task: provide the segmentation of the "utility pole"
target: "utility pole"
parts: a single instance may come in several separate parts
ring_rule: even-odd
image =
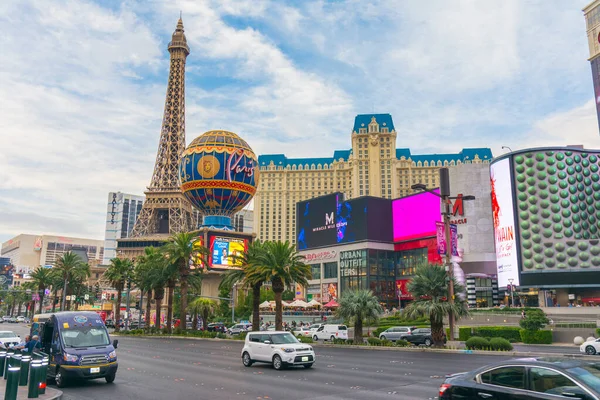
[[[511,294],[511,307],[514,307],[514,286],[512,284],[514,280],[513,278],[509,278],[508,280],[509,282]]]
[[[127,280],[126,305],[126,311],[125,326],[125,330],[129,330],[129,326],[130,308],[130,296],[131,284],[131,280],[129,277]],[[120,304],[116,306],[120,307]],[[119,321],[115,322],[118,323],[118,322]]]
[[[440,178],[440,193],[444,211],[443,216],[446,246],[445,261],[445,268],[447,272],[449,283],[448,287],[449,297],[448,301],[452,305],[454,305],[454,280],[453,267],[451,263],[452,250],[450,230],[450,216],[451,212],[450,205],[450,191],[449,172],[448,168],[440,168],[439,174]],[[448,314],[450,340],[454,341],[454,316],[451,310]]]

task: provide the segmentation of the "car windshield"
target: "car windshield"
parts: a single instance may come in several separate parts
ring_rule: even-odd
[[[3,331],[5,332],[0,332],[0,338],[12,338],[16,337],[16,334],[14,332],[8,331]]]
[[[600,364],[588,364],[573,368],[568,369],[568,371],[591,387],[596,391],[600,391]]]
[[[289,333],[283,333],[281,334],[277,334],[271,335],[271,342],[274,344],[286,344],[299,343],[299,342],[296,338],[296,337]]]
[[[81,347],[102,346],[106,346],[110,344],[108,335],[106,329],[103,327],[78,327],[69,329],[61,330],[61,336],[66,347]]]

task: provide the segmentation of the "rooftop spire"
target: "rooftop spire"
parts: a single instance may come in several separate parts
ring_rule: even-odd
[[[168,47],[170,51],[176,48],[182,48],[186,51],[186,55],[189,54],[189,47],[187,46],[187,42],[186,37],[184,33],[184,28],[181,16],[181,10],[180,12],[180,17],[177,23],[176,28],[172,36],[172,41],[170,42]]]

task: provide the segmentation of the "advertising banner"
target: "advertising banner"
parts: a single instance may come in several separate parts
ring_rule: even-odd
[[[436,228],[437,244],[438,254],[442,255],[446,255],[446,248],[447,246],[445,234],[445,226],[443,222],[437,221],[436,224]]]
[[[235,260],[234,256],[241,256],[247,248],[247,240],[238,238],[214,236],[210,236],[210,254],[209,259],[210,263],[210,267],[215,268],[226,269],[235,268],[240,266],[240,262]]]
[[[459,256],[458,249],[458,229],[456,224],[450,224],[451,244],[451,255],[456,257]]]
[[[511,179],[511,172],[510,159],[506,158],[490,164],[491,178],[492,213],[494,225],[497,266],[498,287],[506,287],[512,281],[514,285],[520,286],[515,233],[515,225],[513,201],[513,187]]]
[[[202,259],[204,255],[199,252],[197,252],[195,256],[191,261],[190,259],[190,268],[193,269],[202,269],[205,267],[204,263]],[[198,251],[204,246],[204,240],[203,236],[199,236],[193,245],[194,249]]]
[[[409,293],[407,286],[410,281],[410,279],[404,279],[400,280],[396,280],[397,297],[401,300],[412,300],[413,296]]]
[[[332,300],[337,300],[338,296],[338,284],[336,283],[324,283],[322,286],[322,303],[324,304]]]
[[[436,232],[436,222],[441,221],[440,198],[435,194],[427,192],[417,194],[395,200],[392,203],[393,237],[394,242],[406,241],[435,236]],[[435,189],[433,192],[439,194],[439,189]]]

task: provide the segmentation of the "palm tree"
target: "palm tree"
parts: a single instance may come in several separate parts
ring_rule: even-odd
[[[143,257],[138,258],[134,270],[134,280],[136,285],[141,291],[145,291],[147,296],[145,318],[145,323],[146,329],[150,329],[151,300],[153,290],[157,283],[155,280],[162,284],[161,279],[155,279],[156,274],[161,272],[164,267],[164,257],[158,248],[152,247],[146,247]]]
[[[463,317],[468,315],[468,309],[465,301],[461,299],[460,293],[466,289],[455,280],[454,283],[454,291],[456,295],[456,299],[454,303],[448,302],[448,279],[447,274],[443,266],[435,265],[425,265],[417,268],[413,277],[408,285],[408,289],[415,300],[406,307],[405,312],[406,316],[410,318],[416,318],[422,316],[428,316],[430,320],[432,334],[432,338],[436,347],[443,346],[443,338],[444,334],[443,323],[443,318],[451,312],[457,317]]]
[[[233,288],[235,284],[239,283],[244,286],[252,289],[253,300],[252,309],[253,307],[252,326],[252,331],[258,331],[260,327],[260,293],[265,277],[253,270],[257,264],[258,255],[265,251],[264,243],[257,240],[250,243],[246,251],[240,256],[234,256],[233,258],[236,264],[240,265],[240,269],[231,269],[225,274],[218,289],[227,288]]]
[[[62,285],[64,284],[61,272],[52,267],[51,272],[51,288],[52,294],[52,312],[54,313],[56,310],[56,305],[59,303],[58,292],[63,286]]]
[[[339,306],[337,311],[337,315],[354,323],[354,343],[362,343],[363,339],[363,322],[367,321],[372,322],[377,321],[383,310],[377,298],[371,290],[357,290],[355,291],[348,291],[343,293],[339,301]]]
[[[180,311],[181,329],[186,329],[187,313],[187,300],[189,281],[189,276],[199,274],[201,270],[196,269],[192,261],[199,257],[205,260],[207,252],[205,248],[197,245],[198,240],[198,236],[191,233],[183,232],[171,236],[170,241],[162,248],[171,265],[171,273],[168,287],[169,291],[168,308],[169,332],[171,328],[173,296],[173,290],[177,281],[179,281],[181,298]]]
[[[297,284],[304,286],[308,286],[308,279],[311,279],[312,275],[310,266],[304,263],[304,257],[299,255],[294,245],[288,241],[284,242],[278,241],[268,241],[264,243],[264,248],[256,254],[256,263],[249,274],[248,278],[250,282],[262,279],[271,281],[276,303],[275,325],[277,330],[282,330],[282,316],[283,312],[282,303],[282,294],[285,288]]]
[[[38,267],[37,269],[30,274],[33,283],[37,288],[39,295],[39,313],[42,313],[43,301],[44,303],[45,290],[51,286],[53,282],[52,275],[52,269],[42,267]]]
[[[131,279],[133,271],[133,264],[131,260],[127,259],[113,258],[110,262],[109,266],[103,275],[103,280],[106,282],[117,291],[117,301],[115,315],[115,332],[119,332],[120,328],[120,309],[122,297],[122,292],[128,280]]]
[[[80,257],[76,254],[70,251],[68,251],[58,258],[54,267],[54,270],[61,276],[64,283],[63,287],[62,300],[61,310],[65,310],[67,292],[69,279],[70,279],[78,268],[80,268],[83,263]]]
[[[193,329],[196,330],[197,324],[197,315],[200,314],[203,320],[203,330],[207,332],[208,326],[208,319],[210,314],[214,313],[217,303],[213,300],[205,298],[197,298],[190,303],[190,311],[194,317],[193,325]]]

